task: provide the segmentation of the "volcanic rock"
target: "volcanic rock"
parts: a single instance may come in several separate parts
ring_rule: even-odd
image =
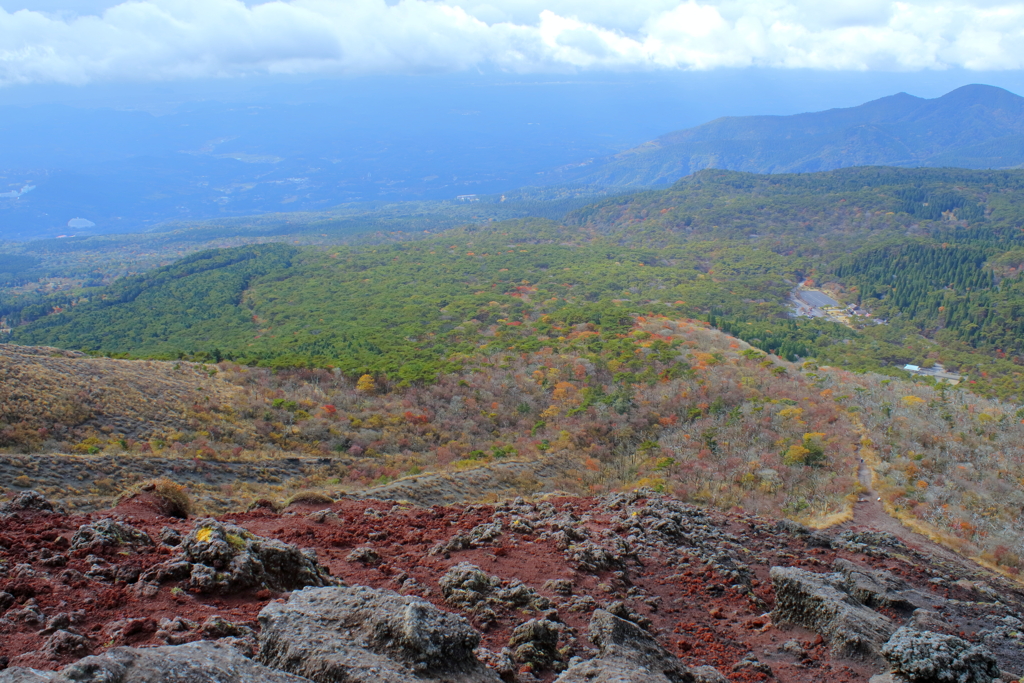
[[[43,671],[20,667],[11,667],[0,671],[0,683],[45,683],[53,680],[56,674],[51,671]]]
[[[150,648],[116,647],[101,655],[88,657],[66,667],[60,673],[49,680],[53,683],[159,683],[170,681],[177,683],[301,683],[307,679],[264,667],[251,661],[226,644],[206,641],[181,645]],[[24,683],[34,683],[33,679],[27,678]],[[8,683],[0,673],[0,682]]]
[[[33,490],[28,490],[20,493],[10,501],[0,504],[0,514],[6,514],[15,513],[21,511],[37,511],[54,512],[53,504],[49,501],[41,494]]]
[[[906,582],[886,570],[873,570],[859,566],[845,559],[837,559],[834,567],[845,576],[845,588],[850,595],[863,604],[873,608],[880,607],[887,607],[911,613],[914,609],[932,607],[946,601],[936,596],[915,590]]]
[[[770,574],[775,589],[776,605],[771,621],[776,624],[793,624],[807,628],[818,633],[829,642],[833,655],[849,657],[877,657],[881,647],[897,628],[889,618],[863,605],[845,590],[843,574],[821,574],[794,567],[771,567]]]
[[[258,614],[262,626],[258,659],[263,664],[305,676],[319,683],[419,683],[431,681],[458,683],[499,683],[498,675],[485,667],[473,654],[481,639],[465,618],[440,610],[421,599],[361,586],[309,589],[294,592],[286,603],[272,602]]]
[[[512,651],[511,657],[514,662],[521,665],[529,665],[533,671],[550,668],[558,655],[557,647],[560,631],[559,624],[547,619],[532,619],[514,628],[509,643],[509,647]]]
[[[990,683],[1001,675],[995,659],[984,647],[973,645],[958,637],[926,631],[918,631],[904,627],[898,630],[883,647],[881,653],[892,669],[893,680],[897,683]]]
[[[69,655],[81,657],[89,654],[92,650],[92,646],[89,640],[83,636],[66,630],[58,630],[47,638],[41,652],[49,659],[58,660],[63,657]]]
[[[328,586],[336,582],[319,563],[314,552],[301,550],[297,547],[278,540],[260,537],[240,527],[204,518],[181,542],[182,554],[172,560],[152,567],[140,577],[140,581],[151,584],[188,577],[189,587],[200,592],[209,593],[213,592],[226,593],[257,587],[278,591],[289,591],[308,586]]]
[[[137,529],[128,524],[109,519],[102,519],[90,524],[82,525],[74,535],[71,542],[71,551],[83,550],[94,551],[106,546],[121,546],[142,547],[155,545],[153,541],[148,534]]]
[[[573,665],[557,678],[555,683],[694,683],[698,680],[690,670],[658,644],[651,635],[632,622],[619,618],[604,610],[596,610],[590,624],[590,639],[600,650],[596,658]]]
[[[713,667],[704,665],[692,668],[691,671],[695,679],[695,683],[730,683],[729,679],[723,674]]]
[[[530,607],[539,611],[550,608],[550,601],[518,580],[504,581],[498,576],[489,576],[477,566],[463,562],[451,568],[438,582],[446,601],[451,605],[469,609],[483,610],[488,603],[510,607]]]
[[[477,566],[467,563],[461,563],[450,569],[438,582],[446,601],[453,605],[473,606],[480,603],[501,581],[497,576],[490,577]]]

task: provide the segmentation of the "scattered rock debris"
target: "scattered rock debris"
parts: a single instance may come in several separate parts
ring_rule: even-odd
[[[942,661],[957,683],[1024,674],[1024,595],[1016,586],[979,568],[957,565],[883,532],[853,527],[818,533],[789,521],[705,510],[642,489],[598,499],[550,498],[536,502],[518,499],[487,505],[420,508],[375,500],[296,503],[282,512],[264,505],[216,519],[183,520],[166,516],[142,496],[92,514],[63,514],[53,502],[24,492],[2,505],[0,528],[0,683],[77,680],[148,681],[179,670],[191,681],[447,681],[523,683],[641,681],[850,683],[883,676],[896,683],[931,681],[923,660]]]

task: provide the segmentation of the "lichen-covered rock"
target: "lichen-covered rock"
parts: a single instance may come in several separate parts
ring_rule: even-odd
[[[696,683],[697,679],[690,670],[658,644],[651,635],[632,622],[617,617],[604,610],[596,610],[590,624],[590,639],[599,649],[598,657],[575,664],[556,679],[556,683],[666,683]]]
[[[346,558],[346,562],[357,562],[368,565],[380,564],[381,560],[379,553],[373,547],[361,547],[353,550]]]
[[[430,555],[440,555],[447,556],[454,552],[466,549],[470,547],[471,539],[469,535],[463,532],[459,532],[446,542],[440,542],[431,548],[428,553]]]
[[[181,534],[175,529],[168,527],[161,528],[160,537],[160,542],[164,545],[171,547],[179,546],[182,540]]]
[[[886,607],[907,612],[924,607],[932,607],[942,604],[945,600],[935,595],[913,589],[908,583],[888,571],[882,570],[874,570],[859,566],[845,559],[837,559],[834,566],[845,578],[845,589],[850,595],[863,604],[873,608],[878,607]]]
[[[784,533],[799,538],[804,537],[812,533],[811,529],[795,521],[787,519],[782,519],[776,522],[775,527],[775,532]]]
[[[881,647],[895,631],[896,627],[890,619],[865,606],[844,590],[845,577],[840,574],[821,574],[794,567],[771,567],[770,574],[776,595],[776,607],[772,614],[772,621],[777,624],[793,624],[815,631],[828,641],[834,655],[844,657],[877,657]]]
[[[615,601],[603,608],[611,614],[620,618],[634,623],[643,629],[649,631],[652,626],[651,620],[639,613],[631,609],[623,601]]]
[[[451,568],[438,582],[446,601],[451,604],[470,608],[483,602],[487,594],[500,584],[500,579],[496,576],[490,577],[477,566],[463,562]]]
[[[540,595],[533,589],[516,579],[504,582],[499,576],[489,576],[476,566],[465,562],[452,567],[438,582],[446,601],[450,604],[469,609],[482,610],[489,604],[499,604],[507,607],[530,608],[540,611],[550,608],[551,604],[548,599]]]
[[[140,581],[147,586],[165,581],[187,579],[188,588],[205,593],[225,593],[254,588],[266,588],[277,591],[288,591],[307,586],[328,586],[337,583],[319,563],[314,552],[301,550],[296,546],[274,539],[263,538],[235,525],[225,524],[212,519],[202,519],[181,542],[180,547],[182,554],[167,562],[156,565],[142,574]]]
[[[244,529],[234,525],[221,523],[213,518],[199,520],[193,530],[182,540],[181,547],[187,559],[194,563],[206,565],[221,570],[227,568],[237,555],[245,550],[247,541],[257,537]]]
[[[116,647],[100,655],[85,658],[63,669],[58,676],[52,679],[54,683],[171,683],[303,683],[306,679],[262,666],[246,658],[234,648],[224,643],[204,641],[182,645],[147,648]]]
[[[111,546],[147,547],[154,545],[153,540],[144,532],[125,523],[109,519],[101,519],[91,524],[81,525],[72,538],[70,547],[72,551],[81,550],[94,551],[102,547]]]
[[[890,666],[894,680],[898,683],[990,683],[1001,675],[995,659],[985,648],[970,643],[958,637],[926,631],[918,631],[904,627],[898,630],[882,648],[881,653]]]
[[[549,590],[560,596],[571,596],[573,592],[573,586],[572,581],[565,579],[554,579],[544,582],[544,589]]]
[[[519,665],[527,665],[533,670],[549,669],[558,657],[557,645],[560,633],[559,624],[548,619],[532,619],[514,628],[510,638],[509,645],[512,660]]]
[[[53,504],[49,501],[41,494],[33,490],[28,490],[20,493],[11,500],[0,505],[0,513],[14,513],[24,511],[33,511],[54,512]]]
[[[228,621],[222,617],[215,615],[206,619],[200,627],[203,635],[209,638],[238,637],[254,635],[253,630],[245,626],[241,626]]]
[[[131,618],[118,620],[107,624],[103,629],[103,632],[108,639],[114,643],[120,643],[130,636],[141,633],[154,633],[157,629],[157,624],[154,619],[146,617],[140,618]]]
[[[479,525],[473,528],[470,532],[470,545],[473,547],[479,547],[491,542],[496,538],[502,535],[503,527],[500,519],[492,523]]]
[[[15,604],[16,601],[13,595],[4,591],[0,591],[0,615],[10,607]]]
[[[54,680],[57,672],[49,671],[44,671],[21,667],[12,667],[0,671],[0,683],[47,683]]]
[[[733,672],[748,670],[764,674],[770,678],[774,676],[773,672],[770,665],[760,661],[752,653],[748,653],[743,659],[733,664],[732,669]]]
[[[873,547],[884,547],[902,549],[907,548],[901,539],[889,532],[881,531],[861,531],[847,530],[838,535],[838,539],[846,543],[857,544]]]
[[[723,674],[713,667],[704,665],[692,668],[691,671],[695,679],[695,683],[730,683],[729,679]]]
[[[889,532],[875,531],[859,531],[847,530],[838,535],[834,540],[833,547],[874,557],[889,557],[906,554],[908,550],[905,544],[897,537]]]
[[[481,647],[476,650],[475,653],[479,660],[496,673],[504,681],[515,681],[517,668],[515,663],[512,659],[510,650],[504,647],[502,651],[497,653]]]
[[[262,627],[258,659],[265,665],[302,675],[320,683],[420,683],[427,681],[458,683],[498,683],[497,674],[484,666],[473,653],[481,640],[465,618],[443,611],[420,599],[362,586],[310,589],[293,592],[287,603],[269,603],[258,616]]]
[[[605,548],[590,541],[570,544],[565,551],[566,558],[578,568],[590,572],[601,572],[621,565],[621,559],[614,553]]]
[[[88,639],[81,635],[65,630],[57,630],[46,639],[41,650],[42,654],[49,659],[58,660],[67,656],[84,657],[92,652],[92,644]]]

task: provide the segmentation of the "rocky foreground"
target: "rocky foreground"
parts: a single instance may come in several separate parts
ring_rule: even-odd
[[[33,492],[23,492],[0,507],[0,682],[157,682],[484,683],[541,681],[582,682],[864,681],[987,683],[1016,680],[1024,673],[1024,592],[982,569],[948,561],[885,532],[851,527],[816,533],[792,522],[710,512],[646,491],[594,499],[553,498],[539,502],[425,508],[372,500],[300,503],[278,512],[269,503],[222,519],[165,517],[166,506],[146,492],[104,512],[71,516]]]

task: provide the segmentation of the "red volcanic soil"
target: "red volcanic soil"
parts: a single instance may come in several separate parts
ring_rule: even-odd
[[[453,566],[466,561],[506,580],[516,579],[550,600],[577,637],[576,653],[588,657],[587,627],[593,607],[618,601],[651,622],[650,630],[662,645],[688,665],[713,665],[735,682],[771,680],[767,673],[749,668],[732,669],[750,654],[769,666],[776,681],[865,681],[881,667],[876,663],[833,659],[819,636],[800,629],[779,630],[768,617],[774,598],[768,569],[779,564],[829,572],[839,556],[866,567],[887,570],[913,584],[948,598],[970,599],[969,591],[951,581],[940,587],[928,583],[933,570],[922,555],[905,548],[903,555],[874,551],[869,554],[820,547],[820,538],[778,530],[775,521],[750,515],[694,510],[690,541],[667,543],[653,531],[645,533],[640,526],[647,500],[635,497],[629,500],[554,498],[543,504],[419,508],[372,500],[344,500],[328,505],[294,505],[282,513],[263,507],[221,518],[257,534],[315,550],[320,562],[343,581],[419,595],[444,609],[465,614],[482,634],[482,646],[496,652],[507,646],[511,630],[539,612],[491,605],[497,619],[482,621],[479,611],[464,611],[445,602],[437,581]],[[161,645],[154,622],[179,617],[200,623],[214,614],[258,631],[257,614],[269,601],[283,596],[264,590],[223,595],[193,594],[176,583],[164,583],[153,597],[142,597],[131,582],[137,571],[116,572],[121,566],[142,570],[174,557],[178,549],[159,544],[162,529],[171,528],[185,536],[196,522],[162,516],[153,501],[139,495],[110,510],[86,515],[64,515],[28,510],[0,517],[0,589],[14,596],[17,602],[0,619],[0,655],[13,664],[53,670],[78,658],[71,655],[50,659],[43,653],[44,625],[22,617],[36,605],[46,621],[66,613],[75,631],[88,637],[94,654],[116,645]],[[70,540],[80,526],[105,517],[125,522],[149,534],[157,544],[134,551],[123,546],[69,552]],[[546,525],[554,518],[589,531],[593,543],[621,549],[621,564],[594,572],[582,568],[565,551],[564,537]],[[431,548],[497,519],[504,521],[501,535],[468,549],[430,555]],[[124,619],[142,619],[133,634],[111,638],[109,624]],[[347,559],[354,549],[372,547],[381,559],[375,565]],[[532,521],[535,531],[515,532],[509,522],[516,517]],[[571,612],[569,603],[580,596],[592,596],[594,604]],[[573,595],[555,593],[550,580],[569,581]],[[807,653],[798,656],[780,647],[788,641],[797,640]],[[536,672],[539,679],[553,680],[554,672]],[[184,639],[201,638],[200,632],[189,632]],[[329,508],[337,517],[314,513]]]

